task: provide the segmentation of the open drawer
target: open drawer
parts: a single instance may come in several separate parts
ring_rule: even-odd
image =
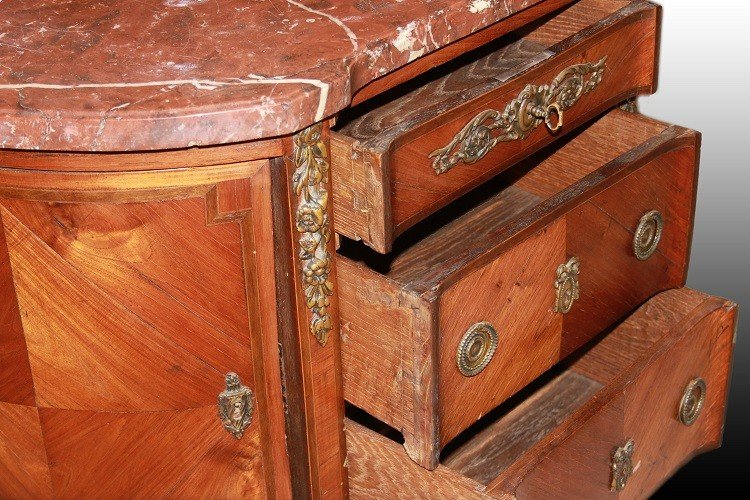
[[[354,243],[343,242],[338,261],[344,385],[345,399],[403,433],[408,454],[427,469],[436,467],[441,447],[559,361],[616,322],[658,292],[685,284],[694,210],[699,136],[695,132],[616,109],[565,141],[560,148],[525,160],[399,239],[397,248],[386,257]],[[473,207],[462,205],[485,191],[489,198]]]
[[[421,86],[411,82],[340,115],[338,130],[331,134],[332,178],[337,233],[362,241],[381,254],[390,251],[394,237],[465,192],[600,113],[629,98],[654,91],[660,8],[646,1],[582,0],[420,77]]]
[[[697,454],[720,446],[735,336],[736,304],[685,288],[667,291],[657,295],[579,357],[528,394],[517,405],[489,415],[445,457],[435,471],[426,471],[408,460],[394,442],[351,421],[347,423],[348,462],[352,498],[513,498],[644,498],[653,493],[672,473]]]

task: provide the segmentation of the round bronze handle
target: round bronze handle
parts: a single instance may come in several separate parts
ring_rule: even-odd
[[[498,334],[494,327],[488,322],[480,322],[472,326],[466,331],[461,340],[457,350],[457,365],[460,372],[465,376],[470,377],[478,374],[485,369],[491,360],[497,348],[498,342]]]
[[[562,107],[558,103],[554,102],[548,105],[545,112],[544,120],[546,125],[550,132],[554,133],[558,131],[562,128],[563,124],[563,117],[564,113]],[[553,115],[557,117],[557,119],[553,124],[552,117]]]
[[[242,384],[239,377],[236,373],[230,372],[225,376],[225,390],[220,393],[218,397],[218,413],[224,427],[229,432],[237,439],[240,439],[251,422],[254,410],[254,396],[251,390]]]
[[[700,414],[704,405],[706,394],[706,381],[699,377],[690,381],[684,391],[679,407],[678,415],[680,422],[687,426],[691,426],[696,421]]]
[[[636,229],[633,240],[633,250],[636,257],[640,260],[647,260],[656,251],[662,235],[664,223],[662,215],[658,210],[651,210],[642,216]]]

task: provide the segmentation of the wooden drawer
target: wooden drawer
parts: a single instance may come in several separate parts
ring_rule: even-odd
[[[344,244],[339,261],[343,354],[344,390],[347,400],[403,433],[408,454],[427,469],[436,467],[441,447],[557,362],[659,291],[684,285],[694,206],[699,134],[619,110],[606,115],[551,154],[522,163],[491,182],[498,193],[422,239],[404,240],[397,252],[384,257],[370,251],[363,257]],[[657,211],[664,222],[651,257],[636,257],[634,246],[642,216]],[[450,220],[455,205],[442,212]]]
[[[420,88],[411,85],[354,108],[340,117],[338,132],[331,137],[333,194],[336,211],[336,231],[349,238],[360,239],[380,253],[390,251],[394,237],[457,197],[603,111],[635,95],[654,91],[660,8],[645,1],[583,0],[434,71]]]
[[[395,443],[352,422],[347,423],[349,454],[350,486],[353,498],[365,498],[374,494],[396,498],[425,498],[444,497],[479,498],[646,498],[688,459],[720,445],[735,334],[736,304],[687,289],[675,289],[657,295],[575,361],[525,395],[521,402],[481,422],[481,429],[464,438],[435,471],[426,471],[399,454]]]

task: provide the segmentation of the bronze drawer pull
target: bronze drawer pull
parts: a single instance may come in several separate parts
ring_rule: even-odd
[[[662,214],[656,210],[651,210],[642,216],[636,229],[633,240],[633,250],[636,257],[640,260],[646,260],[654,254],[659,244],[662,235],[664,224],[664,220]]]
[[[611,491],[622,491],[626,485],[633,472],[633,455],[635,443],[632,438],[622,446],[615,449],[612,455],[611,468],[612,478],[610,487]]]
[[[680,422],[687,426],[691,426],[698,418],[703,408],[705,400],[707,387],[704,379],[699,377],[690,381],[684,391],[679,407],[678,415]]]
[[[470,377],[478,374],[485,369],[491,360],[496,350],[498,343],[498,334],[494,327],[488,322],[481,322],[472,326],[466,331],[459,344],[457,352],[457,363],[459,371],[465,376]]]
[[[226,389],[219,394],[218,399],[218,413],[225,429],[231,433],[235,438],[240,439],[252,421],[252,417],[254,410],[254,397],[252,391],[247,387],[241,384],[240,378],[236,373],[230,372],[225,376]]]
[[[574,303],[580,296],[580,289],[578,279],[580,268],[580,262],[577,257],[573,257],[566,263],[561,265],[557,268],[555,285],[556,294],[555,312],[566,314],[570,311]]]
[[[543,121],[553,134],[562,128],[564,112],[576,104],[582,95],[590,92],[598,86],[601,81],[605,68],[606,56],[595,63],[586,63],[573,65],[560,72],[550,84],[538,85],[528,84],[515,99],[508,103],[503,111],[489,109],[481,112],[465,125],[447,145],[430,153],[428,157],[433,159],[433,168],[438,175],[448,171],[459,162],[470,164],[477,162],[499,143],[526,139]]]

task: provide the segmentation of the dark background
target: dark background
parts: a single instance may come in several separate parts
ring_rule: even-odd
[[[748,495],[750,439],[750,339],[748,332],[750,317],[750,163],[750,27],[750,4],[739,0],[661,0],[663,15],[659,91],[653,96],[641,99],[641,113],[703,132],[702,154],[695,228],[688,286],[733,300],[741,307],[723,448],[698,457],[678,472],[657,494],[655,498],[665,498],[674,494],[709,494],[723,498]]]

